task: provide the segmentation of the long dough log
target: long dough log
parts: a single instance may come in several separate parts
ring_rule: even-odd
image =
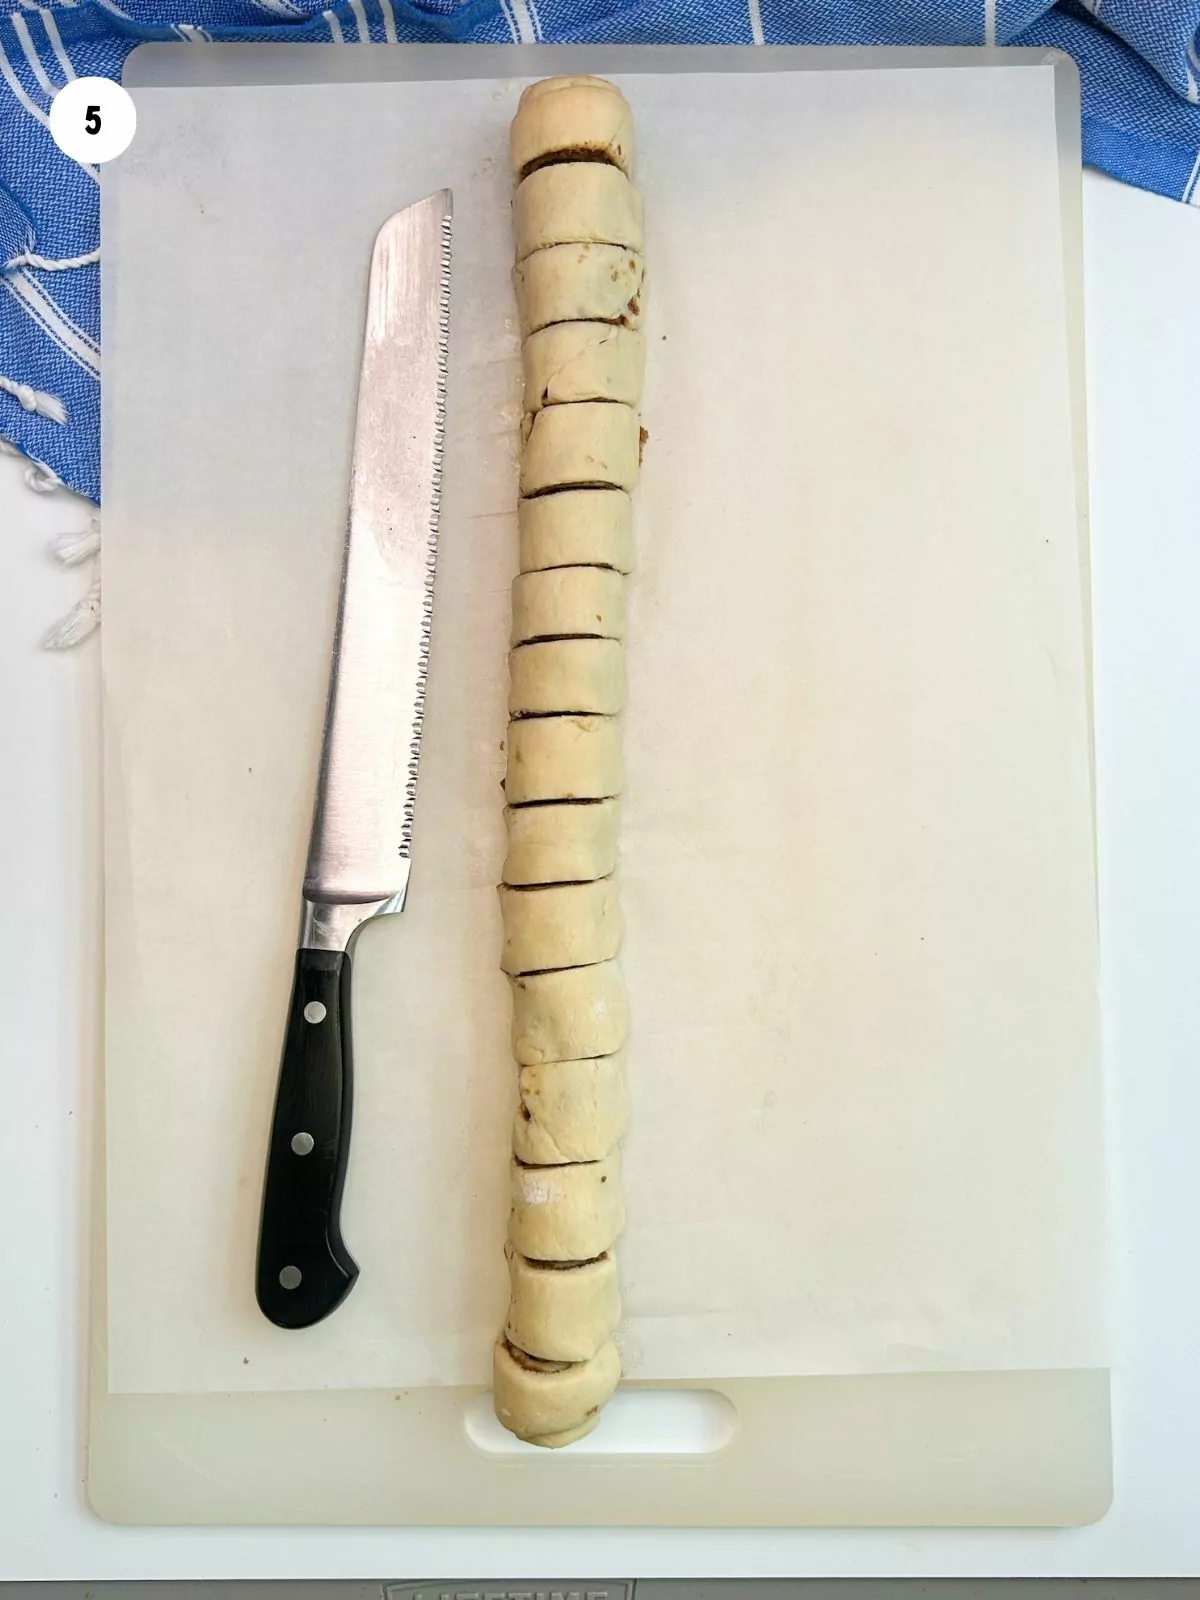
[[[640,400],[644,381],[645,341],[641,332],[587,321],[557,323],[528,336],[522,350],[525,410],[530,413],[549,405],[601,400],[635,406]]]
[[[614,1152],[602,1160],[584,1164],[526,1167],[514,1159],[511,1171],[511,1206],[508,1235],[512,1247],[529,1259],[554,1262],[572,1262],[592,1259],[610,1248],[621,1234],[625,1219],[618,1155]]]
[[[493,1369],[494,1406],[500,1422],[518,1437],[531,1443],[552,1448],[563,1446],[587,1435],[596,1426],[600,1412],[620,1380],[620,1359],[614,1343],[608,1341],[589,1361],[571,1364],[539,1361],[514,1347],[502,1336],[495,1346]]]
[[[615,957],[623,930],[617,890],[611,877],[592,882],[521,888],[502,885],[499,890],[504,931],[501,970],[513,976],[564,968],[585,967]]]
[[[586,321],[612,324],[636,330],[641,324],[645,300],[645,263],[640,253],[616,245],[568,244],[536,251],[515,267],[513,278],[520,328],[524,337],[553,324]]]
[[[598,162],[573,162],[543,167],[533,172],[519,184],[514,197],[513,210],[517,262],[523,261],[534,252],[563,244],[594,243],[616,245],[638,253],[643,249],[643,212],[641,196],[618,168]]]
[[[623,979],[615,961],[609,960],[592,966],[526,975],[513,979],[513,1052],[520,1066],[612,1055],[625,1045],[628,1033],[628,1005]]]
[[[627,1127],[629,1111],[624,1054],[620,1053],[596,1059],[550,1063],[521,1067],[519,1078],[520,1103],[514,1121],[513,1148],[516,1158],[530,1165],[600,1160],[616,1148]]]
[[[612,84],[598,77],[578,76],[542,80],[524,89],[510,130],[510,151],[513,170],[518,180],[547,162],[569,158],[607,161],[629,175],[634,155],[634,129],[628,103]]]
[[[510,1343],[529,1355],[554,1362],[587,1362],[614,1334],[620,1320],[621,1304],[615,1256],[609,1251],[591,1261],[567,1266],[529,1261],[509,1246],[507,1250],[511,1297],[504,1333]]]
[[[502,878],[510,886],[583,882],[606,877],[617,867],[619,802],[614,800],[507,807],[505,813],[508,844]]]
[[[631,489],[637,481],[641,446],[639,418],[632,406],[596,402],[546,407],[525,417],[523,425],[523,446],[520,469],[520,493],[528,498],[561,488],[588,487]]]
[[[515,283],[522,332],[525,397],[520,474],[521,575],[513,583],[506,822],[509,843],[500,893],[504,938],[501,966],[510,975],[520,1098],[513,1124],[512,1201],[508,1223],[509,1313],[494,1355],[494,1403],[499,1420],[521,1437],[546,1446],[564,1445],[590,1431],[621,1373],[612,1335],[621,1313],[613,1244],[625,1223],[617,1147],[629,1117],[623,1050],[629,1023],[624,983],[614,960],[622,930],[615,878],[622,709],[625,701],[623,575],[633,565],[629,494],[638,474],[643,438],[637,411],[644,378],[642,202],[629,180],[633,146],[632,118],[620,92],[599,78],[558,78],[526,89],[513,124]]]
[[[631,501],[628,494],[619,490],[585,490],[565,491],[519,502],[518,514],[520,571],[526,573],[564,567],[590,565],[612,569],[621,575],[632,571],[634,560]]]

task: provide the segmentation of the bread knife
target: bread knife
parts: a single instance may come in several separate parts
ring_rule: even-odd
[[[269,1321],[289,1330],[311,1326],[335,1310],[353,1287],[359,1271],[341,1236],[340,1207],[348,1160],[352,1106],[351,1025],[352,940],[367,918],[402,911],[406,897],[429,652],[443,448],[448,335],[451,193],[443,189],[395,214],[378,230],[371,261],[342,574],[313,821],[302,893],[302,918],[265,1174],[256,1273],[256,1302]]]

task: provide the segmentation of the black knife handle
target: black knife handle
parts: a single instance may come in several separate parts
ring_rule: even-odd
[[[335,1310],[355,1283],[359,1270],[343,1243],[340,1228],[340,1207],[348,1157],[352,1104],[349,957],[341,952],[300,949],[297,957],[266,1168],[256,1276],[256,1296],[260,1309],[273,1324],[290,1329],[312,1326]]]

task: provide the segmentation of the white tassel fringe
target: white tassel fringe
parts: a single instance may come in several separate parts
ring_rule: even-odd
[[[99,627],[101,583],[98,566],[84,595],[71,610],[43,636],[42,644],[47,650],[62,651],[72,648],[90,636]],[[51,547],[55,559],[65,567],[75,567],[97,558],[101,549],[100,518],[92,515],[85,529],[57,536]],[[0,438],[0,453],[26,460],[25,482],[33,492],[50,493],[66,487],[56,473],[44,463],[28,457],[8,441]]]
[[[58,424],[66,424],[68,411],[62,401],[49,393],[37,390],[27,385],[0,375],[0,391],[11,395],[26,411],[40,415]]]
[[[16,270],[22,268],[32,268],[44,271],[65,271],[97,263],[100,259],[100,249],[71,258],[54,259],[27,252],[16,255],[4,263],[3,271]]]
[[[93,576],[86,593],[73,609],[43,636],[42,644],[45,649],[55,651],[67,650],[79,644],[97,630],[100,620],[100,599],[101,577],[98,569]]]
[[[64,565],[70,567],[77,566],[97,555],[100,550],[100,526],[98,517],[92,517],[87,528],[82,531],[59,535],[52,548],[56,559]]]

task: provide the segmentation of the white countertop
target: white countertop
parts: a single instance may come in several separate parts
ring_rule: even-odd
[[[0,932],[9,1038],[3,1071],[11,1108],[0,1130],[0,1161],[9,1174],[9,1214],[0,1239],[0,1579],[524,1577],[1190,1575],[1200,1573],[1200,985],[1200,323],[1200,213],[1087,175],[1085,205],[1101,908],[1113,1214],[1116,1502],[1107,1518],[1090,1530],[653,1532],[128,1530],[95,1520],[83,1499],[90,1161],[99,1058],[100,934],[99,687],[96,641],[65,659],[38,652],[39,634],[85,587],[45,554],[51,536],[83,527],[88,509],[69,496],[30,494],[19,462],[0,457],[0,739],[8,757],[0,787],[6,885]]]

